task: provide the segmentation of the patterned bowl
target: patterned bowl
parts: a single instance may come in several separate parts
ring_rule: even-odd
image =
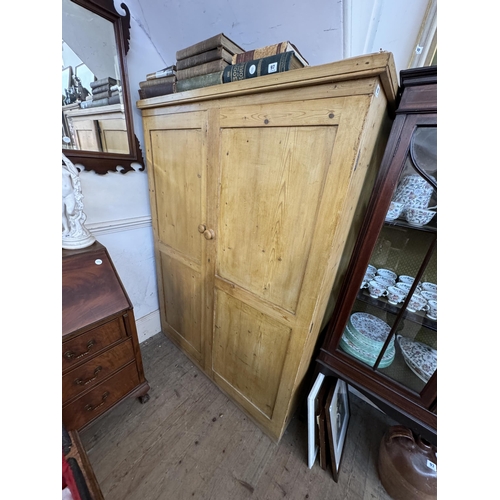
[[[420,342],[415,341],[398,334],[397,338],[404,359],[408,367],[423,381],[427,383],[437,368],[437,351],[433,349],[429,346]]]
[[[418,174],[412,174],[404,177],[401,181],[396,190],[393,201],[403,203],[405,207],[404,210],[406,212],[408,208],[418,208],[425,209],[429,204],[434,189],[423,177]]]
[[[409,207],[405,211],[405,218],[408,223],[413,226],[420,227],[425,225],[429,223],[436,214],[435,211],[419,208],[415,208]]]
[[[392,221],[398,218],[401,214],[404,208],[404,204],[400,202],[392,201],[391,200],[390,206],[385,218],[386,221]]]

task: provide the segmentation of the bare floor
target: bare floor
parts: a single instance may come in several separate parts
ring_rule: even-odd
[[[331,470],[322,470],[317,461],[311,470],[307,466],[307,423],[301,410],[297,412],[280,442],[276,444],[257,427],[176,347],[161,333],[141,344],[145,374],[151,387],[149,401],[141,405],[137,399],[126,400],[82,432],[81,437],[106,500],[177,500],[192,499],[215,500],[335,499],[390,500],[377,477],[376,463],[379,443],[386,429],[396,423],[379,411],[353,395],[350,399],[351,415],[338,483],[333,482]]]

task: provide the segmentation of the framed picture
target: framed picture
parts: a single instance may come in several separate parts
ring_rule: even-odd
[[[329,444],[333,478],[335,482],[338,482],[339,471],[350,415],[348,391],[348,387],[345,381],[338,379],[335,385],[330,389],[326,404],[326,415]]]
[[[319,412],[318,394],[322,386],[325,376],[324,374],[319,373],[315,381],[307,398],[308,432],[308,468],[311,469],[315,462],[319,447],[319,441],[318,424],[316,418]]]

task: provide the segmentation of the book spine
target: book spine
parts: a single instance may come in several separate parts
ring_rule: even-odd
[[[102,86],[92,88],[92,94],[96,94],[110,90],[110,87],[112,87],[108,84],[104,85],[100,85]]]
[[[109,103],[110,105],[114,104],[118,104],[121,103],[121,100],[119,95],[115,95],[117,96],[111,96],[109,99]]]
[[[223,45],[222,34],[218,34],[210,38],[192,45],[176,52],[176,57],[177,61],[196,55],[218,47],[219,46]]]
[[[280,42],[280,43],[269,46],[263,48],[250,50],[243,53],[234,55],[232,61],[233,64],[237,64],[270,56],[282,53],[286,51],[287,45],[286,43]]]
[[[90,106],[88,107],[97,107],[107,105],[109,105],[109,98],[104,98],[102,99],[94,100],[90,101]]]
[[[177,61],[177,66],[178,70],[183,70],[187,68],[195,66],[209,62],[220,59],[224,59],[226,62],[230,63],[232,58],[231,54],[222,47],[218,47],[218,48],[211,50]]]
[[[214,85],[221,84],[222,82],[222,77],[223,71],[212,73],[178,81],[176,87],[176,92],[181,92]]]
[[[290,70],[292,58],[295,54],[292,52],[285,52],[280,54],[275,55],[234,65],[230,65],[223,70],[223,83],[247,79],[265,75],[287,71]]]
[[[153,86],[160,84],[166,83],[170,83],[175,81],[176,77],[175,75],[171,75],[166,77],[154,79],[147,80],[139,82],[139,87],[142,88]]]
[[[93,100],[96,100],[104,98],[109,97],[111,96],[111,92],[108,90],[106,91],[97,93],[93,93],[92,96]]]
[[[142,100],[143,99],[165,95],[174,93],[176,88],[176,82],[171,82],[169,83],[161,84],[156,86],[152,86],[139,89],[139,94]]]
[[[176,66],[174,65],[169,67],[168,67],[146,75],[146,80],[152,80],[162,78],[169,76],[175,75],[176,71]]]
[[[107,77],[107,78],[100,79],[94,82],[90,82],[90,87],[93,89],[100,86],[105,85],[113,85],[117,84],[117,80],[111,77]]]
[[[180,80],[208,74],[223,70],[229,63],[221,59],[220,59],[206,63],[181,70],[177,71],[177,79]]]

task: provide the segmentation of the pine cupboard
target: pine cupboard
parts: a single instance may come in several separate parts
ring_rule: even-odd
[[[323,324],[333,304],[350,255],[388,137],[397,93],[397,77],[391,53],[380,53],[297,70],[138,101],[137,106],[142,110],[159,291],[162,331],[273,439],[279,441],[305,389],[304,381]]]

